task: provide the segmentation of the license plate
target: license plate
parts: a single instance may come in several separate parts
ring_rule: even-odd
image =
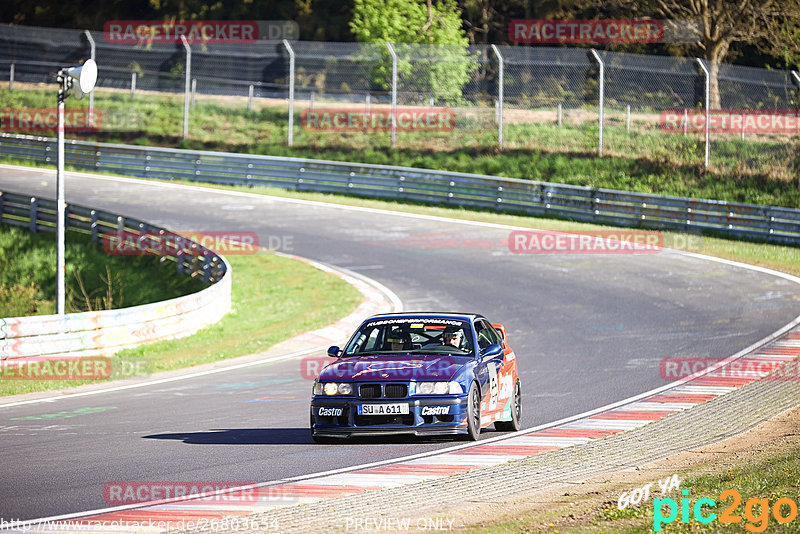
[[[364,404],[358,405],[358,415],[405,415],[409,414],[409,405],[406,403],[396,403],[394,404]]]

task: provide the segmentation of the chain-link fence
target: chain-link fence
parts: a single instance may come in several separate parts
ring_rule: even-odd
[[[788,177],[797,172],[800,94],[799,73],[720,64],[716,66],[694,58],[667,57],[554,47],[508,46],[447,46],[377,43],[347,43],[266,41],[238,44],[191,44],[190,72],[186,72],[188,51],[182,44],[111,44],[100,32],[0,25],[0,68],[6,71],[9,84],[52,83],[58,69],[94,55],[99,67],[98,90],[115,90],[134,100],[154,94],[181,94],[175,105],[201,97],[264,110],[263,120],[274,122],[287,144],[314,143],[331,133],[348,136],[369,135],[370,144],[426,148],[440,139],[457,137],[460,145],[616,155],[649,152],[649,157],[669,156],[680,165],[713,165],[720,169],[744,169],[756,174],[785,168]],[[202,127],[183,133],[191,137],[200,135]],[[176,120],[173,135],[180,136],[181,124]]]

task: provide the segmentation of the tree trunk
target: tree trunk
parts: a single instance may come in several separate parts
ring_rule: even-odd
[[[719,81],[718,77],[719,71],[719,63],[713,61],[708,65],[709,71],[709,109],[721,109],[721,101],[719,89]]]
[[[719,87],[719,65],[727,54],[731,42],[726,40],[721,40],[705,46],[706,54],[705,59],[709,62],[708,67],[710,76],[709,85],[710,100],[709,105],[710,109],[721,109],[721,99]]]

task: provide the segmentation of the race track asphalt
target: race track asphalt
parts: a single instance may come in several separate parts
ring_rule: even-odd
[[[524,392],[524,428],[570,416],[664,385],[658,362],[667,357],[726,357],[775,331],[800,313],[800,286],[773,275],[666,251],[644,255],[512,254],[505,243],[510,230],[251,195],[236,195],[208,189],[167,187],[144,181],[92,178],[68,173],[66,201],[122,214],[180,231],[257,232],[261,245],[282,244],[283,251],[361,273],[386,285],[402,299],[406,310],[473,311],[506,325],[510,343],[518,356]],[[163,384],[58,401],[0,408],[0,519],[31,519],[106,507],[103,486],[113,481],[183,481],[258,482],[311,473],[442,448],[453,444],[447,440],[388,439],[333,445],[313,445],[307,428],[310,381],[302,376],[299,359]],[[0,170],[0,190],[55,198],[54,171],[4,168]]]

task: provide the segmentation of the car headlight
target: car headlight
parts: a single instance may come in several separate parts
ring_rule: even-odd
[[[458,382],[445,382],[418,382],[416,385],[415,394],[420,395],[427,395],[462,394],[464,390]]]
[[[323,383],[317,382],[314,387],[313,393],[316,395],[326,395],[330,396],[339,395],[352,395],[353,391],[353,386],[349,383],[341,383],[329,382]]]

